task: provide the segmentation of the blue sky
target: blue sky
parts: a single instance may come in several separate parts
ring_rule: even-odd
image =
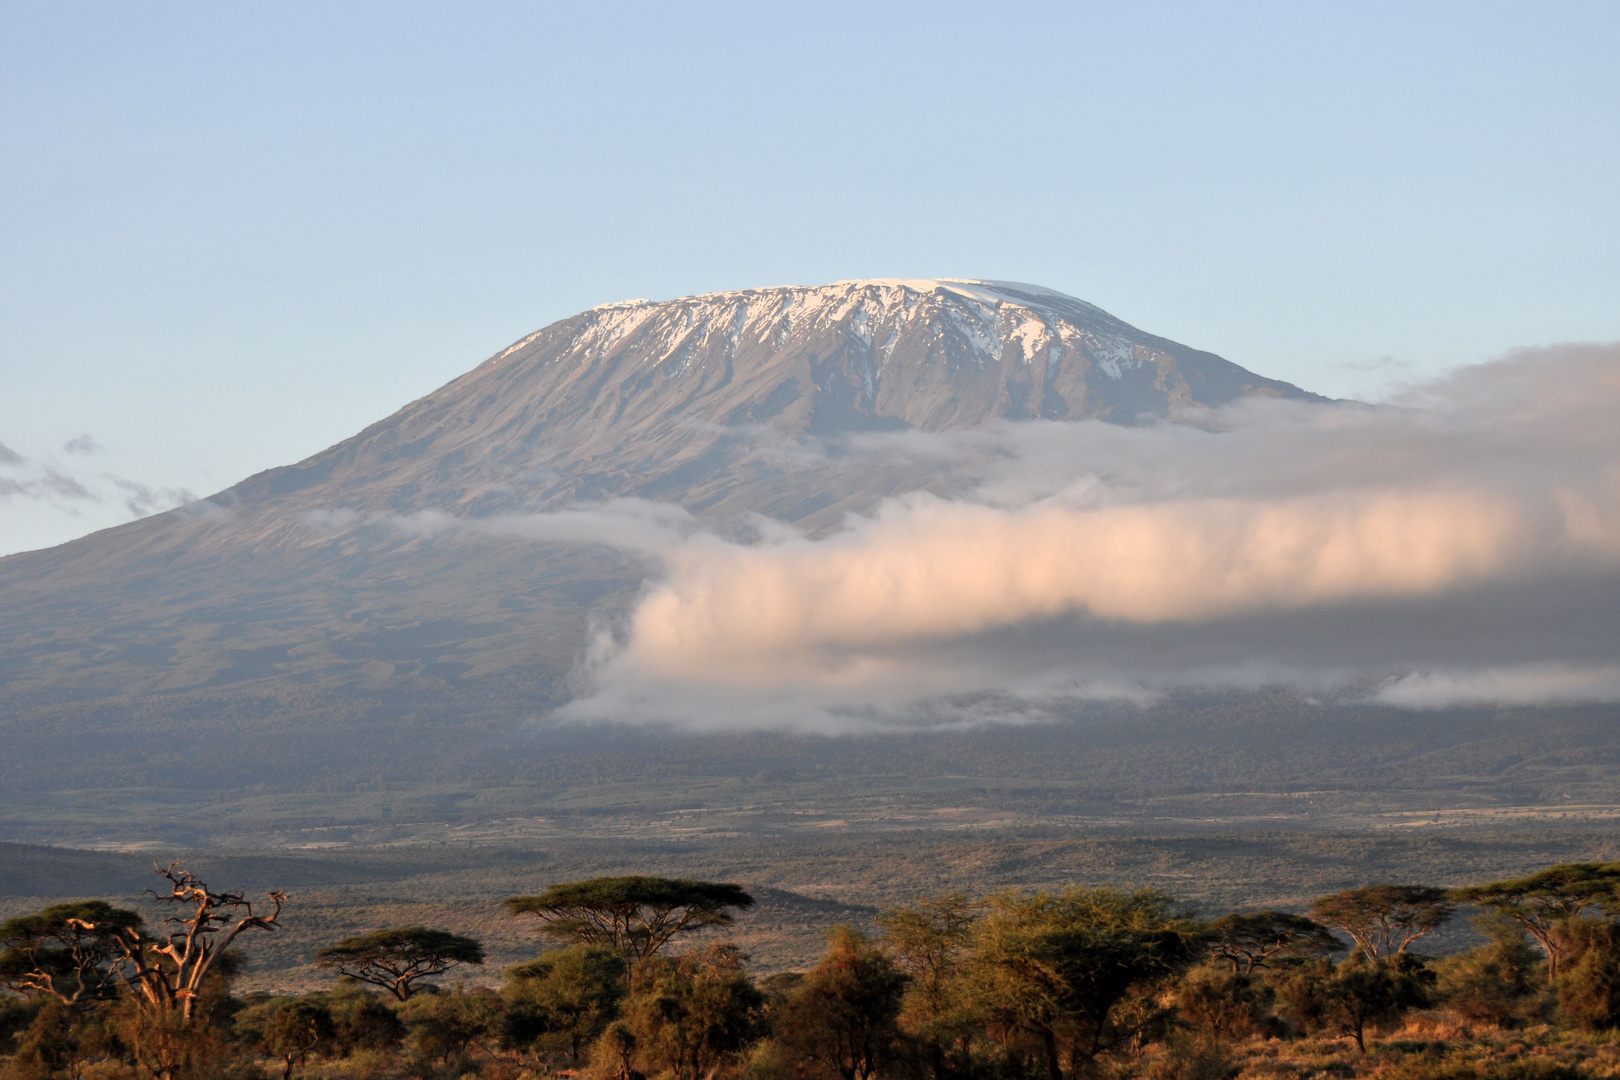
[[[1620,338],[1620,5],[757,4],[55,4],[14,1],[0,9],[0,438],[1,553],[54,543],[319,450],[427,392],[538,326],[607,300],[865,277],[976,276],[1037,282],[1085,298],[1140,326],[1322,392],[1360,396],[1522,346]]]

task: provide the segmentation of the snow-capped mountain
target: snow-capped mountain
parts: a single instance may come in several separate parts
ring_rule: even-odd
[[[646,568],[618,551],[397,525],[400,521],[486,519],[624,495],[664,501],[717,521],[757,512],[811,531],[886,497],[938,483],[925,461],[841,468],[839,445],[870,432],[955,430],[1028,419],[1142,422],[1250,396],[1312,397],[1302,390],[1129,326],[1089,304],[1037,286],[962,280],[874,280],[605,305],[545,327],[367,430],[301,463],[265,472],[200,503],[52,548],[0,559],[0,734],[36,762],[75,746],[115,746],[131,724],[185,724],[188,730],[275,741],[295,727],[308,737],[275,753],[326,753],[327,736],[369,709],[393,709],[371,749],[399,736],[396,702],[459,694],[490,721],[530,714],[561,698],[566,675],[585,642],[589,612],[634,596]]]
[[[472,515],[556,506],[577,499],[633,494],[801,517],[765,491],[740,500],[729,488],[754,476],[746,467],[762,428],[782,438],[825,438],[861,431],[966,429],[999,419],[1101,419],[1130,423],[1252,395],[1309,397],[1289,384],[1259,377],[1223,359],[1141,332],[1089,304],[1037,286],[960,280],[873,280],[804,288],[753,289],[660,302],[635,301],[605,305],[536,331],[463,376],[370,429],[294,467],[272,471],[238,486],[231,497],[253,502],[300,490],[303,500],[356,510],[434,509]]]

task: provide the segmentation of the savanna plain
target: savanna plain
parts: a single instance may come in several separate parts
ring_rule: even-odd
[[[1391,1077],[1555,1079],[1620,1075],[1619,844],[1605,708],[1411,712],[1315,703],[1281,693],[1193,696],[1151,709],[1114,705],[1030,725],[882,736],[691,735],[538,730],[502,754],[523,759],[524,779],[465,781],[424,769],[336,776],[292,794],[226,782],[201,792],[155,770],[125,790],[60,785],[53,804],[13,800],[3,849],[9,1076],[407,1076],[780,1077]],[[646,953],[565,916],[513,910],[510,900],[577,883],[627,880],[735,884],[749,899]],[[74,904],[100,903],[80,921],[106,931],[115,912],[141,919],[139,951],[182,939],[198,902],[170,896],[170,865],[198,879],[219,910],[196,939],[217,942],[249,913],[261,919],[284,891],[273,925],[247,927],[197,980],[196,1015],[185,1021],[143,1001],[130,955],[60,924]],[[476,951],[417,981],[408,997],[348,976],[321,953],[391,932],[435,931]],[[1346,915],[1323,904],[1384,883],[1409,890]],[[1459,891],[1560,868],[1542,884],[1477,895]],[[635,898],[618,912],[625,927],[656,917],[658,904]],[[126,816],[102,809],[115,801],[144,808]]]

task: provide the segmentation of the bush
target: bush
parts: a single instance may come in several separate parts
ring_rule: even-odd
[[[1211,1039],[1239,1039],[1266,1029],[1270,1018],[1269,1006],[1276,993],[1263,982],[1249,975],[1206,966],[1189,972],[1176,991],[1176,1008],[1184,1021]]]
[[[310,995],[305,997],[270,998],[241,1011],[235,1019],[235,1032],[258,1052],[274,1057],[280,1062],[282,1080],[289,1080],[294,1069],[318,1052],[331,1052],[337,1039],[332,1016],[322,995]]]
[[[503,1024],[503,1002],[497,995],[486,991],[465,991],[458,987],[454,992],[415,995],[400,1008],[399,1017],[408,1027],[415,1052],[424,1060],[440,1062],[456,1071],[464,1071],[470,1068],[472,1051],[481,1049],[488,1052],[499,1038]]]
[[[384,1052],[397,1049],[406,1034],[406,1027],[395,1012],[378,996],[355,989],[347,989],[328,996],[325,1001],[333,1023],[333,1039],[332,1054],[345,1058],[358,1052]]]
[[[901,1071],[911,1048],[897,1025],[907,980],[888,956],[852,926],[835,927],[825,956],[789,993],[775,1016],[775,1040],[790,1074],[805,1080],[867,1080],[874,1075]]]
[[[545,953],[538,959],[509,969],[503,996],[507,1007],[501,1043],[508,1048],[544,1050],[569,1054],[571,1065],[578,1066],[582,1050],[596,1040],[617,1015],[625,990],[626,963],[618,950],[602,945],[579,944]]]
[[[1191,1037],[1183,1033],[1172,1037],[1146,1059],[1144,1073],[1146,1080],[1232,1080],[1240,1071],[1230,1054],[1221,1046],[1207,1038]]]
[[[1620,1026],[1620,925],[1605,919],[1572,919],[1562,932],[1572,959],[1560,973],[1557,988],[1558,1010],[1560,1016],[1586,1030],[1605,1030]]]
[[[72,1010],[52,999],[34,1014],[26,1029],[21,1032],[8,1072],[8,1080],[42,1080],[68,1071],[79,1056],[80,1048],[77,1018]]]
[[[1447,958],[1436,965],[1439,1001],[1463,1020],[1500,1027],[1512,1027],[1521,1024],[1534,1007],[1542,978],[1540,959],[1527,943],[1522,926],[1513,919],[1495,912],[1489,912],[1473,919],[1473,925],[1490,939],[1489,943],[1465,954]]]
[[[633,1080],[638,1075],[668,1077],[677,1080],[702,1080],[738,1063],[757,1035],[763,999],[745,970],[745,956],[730,943],[715,943],[705,948],[673,956],[650,956],[635,963],[622,1020],[609,1024],[599,1040],[591,1063],[595,1074]]]
[[[10,998],[0,998],[0,1054],[10,1054],[14,1051],[17,1040],[32,1023],[37,1007],[34,1003]]]
[[[1399,1019],[1410,1009],[1425,1007],[1433,1001],[1430,991],[1437,979],[1421,957],[1405,952],[1392,958],[1370,961],[1359,951],[1335,966],[1326,961],[1300,966],[1288,972],[1275,984],[1280,1015],[1292,1029],[1306,1033],[1329,1032],[1353,1038],[1359,1050],[1366,1051],[1365,1033]]]

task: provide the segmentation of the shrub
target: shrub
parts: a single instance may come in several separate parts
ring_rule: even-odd
[[[1572,959],[1561,971],[1557,985],[1558,1012],[1564,1018],[1587,1030],[1603,1030],[1620,1026],[1620,926],[1608,919],[1573,919],[1561,931]]]
[[[1268,1005],[1275,995],[1271,987],[1247,974],[1206,967],[1193,970],[1181,981],[1175,995],[1177,1010],[1184,1021],[1213,1039],[1238,1039],[1263,1030],[1270,1018]]]
[[[1460,956],[1446,958],[1437,965],[1439,1001],[1464,1020],[1501,1027],[1520,1025],[1534,1004],[1540,986],[1538,957],[1526,941],[1524,929],[1516,920],[1495,912],[1487,912],[1475,918],[1472,924],[1490,939],[1487,944]]]

